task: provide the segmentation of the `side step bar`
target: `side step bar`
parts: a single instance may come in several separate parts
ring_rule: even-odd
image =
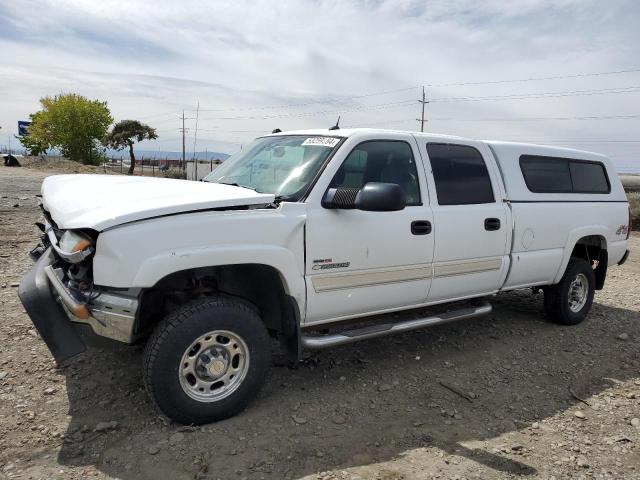
[[[341,332],[333,334],[310,336],[303,335],[301,338],[302,347],[308,349],[314,350],[332,347],[358,341],[380,337],[392,334],[404,332],[487,314],[492,311],[492,306],[486,302],[481,305],[476,307],[469,307],[451,311],[438,315],[427,317],[414,319],[396,323],[374,325]]]

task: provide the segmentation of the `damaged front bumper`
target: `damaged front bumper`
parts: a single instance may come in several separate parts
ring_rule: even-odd
[[[130,344],[135,340],[134,336],[136,315],[138,304],[137,295],[121,295],[120,293],[99,291],[87,296],[71,291],[64,283],[64,271],[60,268],[56,268],[57,258],[50,246],[40,255],[35,264],[24,276],[20,284],[18,294],[30,318],[57,362],[61,362],[86,350],[85,344],[73,324],[88,324],[97,335]]]

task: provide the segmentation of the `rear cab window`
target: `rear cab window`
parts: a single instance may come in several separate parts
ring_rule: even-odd
[[[534,193],[568,193],[607,194],[611,191],[610,184],[605,167],[601,162],[555,157],[550,157],[530,155],[522,155],[519,160],[521,171],[528,189]]]
[[[432,169],[436,190],[438,205],[465,205],[495,203],[495,199],[490,177],[486,164],[481,154],[476,148],[466,145],[443,143],[428,143],[426,147]]]

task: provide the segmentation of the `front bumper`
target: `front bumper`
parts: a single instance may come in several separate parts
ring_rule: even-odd
[[[86,350],[86,346],[74,327],[74,323],[89,325],[95,334],[125,343],[132,343],[135,339],[134,335],[136,314],[138,307],[137,295],[122,295],[111,292],[95,292],[89,297],[78,299],[81,295],[72,293],[63,282],[64,272],[58,268],[54,268],[57,261],[55,254],[49,246],[38,259],[33,267],[22,279],[19,289],[19,296],[29,316],[57,362],[61,362]]]
[[[35,264],[24,276],[21,281],[18,292],[19,297],[27,313],[52,354],[57,363],[86,351],[86,346],[73,326],[64,309],[57,301],[51,290],[49,280],[44,269],[55,262],[55,258],[49,247],[40,257]]]

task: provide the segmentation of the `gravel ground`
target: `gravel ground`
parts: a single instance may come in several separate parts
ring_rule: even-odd
[[[38,211],[34,197],[43,178],[53,172],[23,168],[0,168],[0,373],[0,478],[236,479],[418,479],[597,478],[640,479],[640,289],[640,262],[633,255],[625,266],[610,270],[605,290],[598,292],[588,321],[576,327],[560,327],[544,320],[541,296],[522,290],[490,299],[496,308],[492,315],[308,355],[296,370],[275,364],[266,387],[247,411],[232,419],[193,429],[168,423],[154,413],[144,393],[140,373],[141,347],[97,345],[62,369],[55,369],[50,355],[23,310],[17,296],[17,282],[31,264],[26,252],[36,243]],[[633,233],[630,247],[640,252],[640,235]],[[443,383],[465,393],[466,399],[444,387]]]

